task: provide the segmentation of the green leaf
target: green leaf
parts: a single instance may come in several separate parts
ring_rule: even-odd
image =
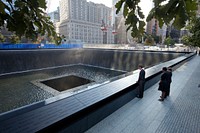
[[[186,11],[189,17],[197,16],[196,15],[196,10],[198,10],[198,5],[197,1],[193,0],[189,0],[191,1],[184,1],[186,6],[185,5]]]
[[[167,0],[153,0],[153,1],[156,7],[157,6],[159,5],[163,2]]]
[[[145,16],[144,15],[142,11],[141,13],[141,9],[138,5],[137,8],[138,16],[142,19],[144,19]]]
[[[125,22],[126,25],[131,24],[136,24],[139,20],[135,14],[129,14]]]
[[[25,3],[20,1],[15,1],[15,7],[20,8],[26,5],[25,4]]]
[[[39,22],[41,21],[36,20],[34,23],[34,25],[40,29],[40,27],[42,27],[41,23]]]
[[[39,3],[38,0],[29,0],[29,2],[30,2],[32,7],[36,9],[39,7]]]
[[[197,1],[193,0],[186,0],[188,1],[184,1],[186,6],[186,10],[189,11],[196,11],[198,8]]]
[[[46,4],[47,4],[45,0],[38,0],[39,6],[40,7],[44,9],[46,9],[47,8]]]
[[[161,29],[164,23],[163,19],[162,18],[158,18],[159,26]]]
[[[123,15],[125,19],[127,15],[129,10],[127,4],[125,2],[123,14]]]
[[[115,5],[116,9],[117,7],[116,14],[118,14],[121,9],[122,5],[123,4],[125,0],[122,0],[118,1]]]
[[[144,21],[139,21],[139,30],[143,35],[144,31],[144,26],[146,25]]]
[[[180,29],[185,26],[186,22],[188,19],[188,17],[186,11],[184,7],[184,3],[182,2],[180,2],[179,5],[176,10],[177,14],[175,17],[175,19],[173,23],[173,24],[176,28]]]
[[[134,5],[132,0],[125,0],[125,2],[129,8],[135,8],[132,6],[135,6],[135,3]]]
[[[147,23],[149,21],[151,21],[151,19],[153,19],[155,15],[155,8],[151,9],[151,10],[148,15],[146,19]]]
[[[132,27],[132,25],[129,25],[126,30],[127,33]]]
[[[166,15],[167,15],[173,11],[177,6],[179,2],[179,0],[169,0],[169,2],[168,3],[164,5],[166,13]]]
[[[3,9],[5,9],[5,5],[1,0],[0,2],[0,13],[5,14],[5,10]]]

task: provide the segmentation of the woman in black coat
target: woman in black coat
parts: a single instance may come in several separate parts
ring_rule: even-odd
[[[160,99],[157,100],[161,101],[165,101],[164,100],[166,94],[167,88],[168,90],[167,85],[168,87],[167,81],[168,77],[167,72],[167,68],[165,67],[162,68],[163,74],[161,76],[160,83],[159,81],[159,86],[158,90],[162,92],[161,97],[160,95]]]

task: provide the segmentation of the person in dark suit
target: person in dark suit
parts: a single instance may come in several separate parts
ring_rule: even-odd
[[[167,69],[168,68],[164,67],[162,69],[163,74],[161,76],[160,83],[159,81],[159,86],[158,90],[162,92],[161,97],[160,95],[160,99],[157,100],[161,101],[164,101],[165,95],[166,97],[166,92],[168,88],[167,86],[168,86],[167,82],[168,78]]]
[[[145,71],[142,65],[139,65],[138,68],[140,70],[138,79],[137,84],[138,82],[138,93],[137,97],[139,98],[143,98],[144,89],[145,81]]]
[[[169,97],[170,91],[170,87],[172,80],[172,68],[170,67],[168,67],[167,72],[167,77],[168,75],[167,80],[167,89],[165,97],[165,99],[168,95]]]

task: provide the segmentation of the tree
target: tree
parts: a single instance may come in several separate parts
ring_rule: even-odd
[[[200,30],[199,32],[200,26],[200,18],[194,17],[190,20],[190,21],[186,27],[186,29],[188,29],[190,33],[189,35],[186,35],[181,38],[181,39],[183,43],[184,44],[190,46],[195,46],[200,47]]]
[[[197,6],[197,0],[153,0],[154,4],[154,7],[150,12],[147,18],[147,22],[154,18],[158,20],[159,22],[159,26],[162,27],[164,23],[168,26],[172,21],[174,26],[178,29],[183,28],[185,25],[187,20],[188,20],[193,16],[196,14]],[[125,24],[128,25],[127,32],[130,28],[132,32],[132,34],[131,32],[132,37],[140,37],[143,35],[144,31],[144,27],[145,25],[143,12],[141,11],[141,7],[139,6],[140,0],[120,0],[116,3],[115,7],[117,8],[116,13],[119,13],[123,6],[123,14],[124,18],[126,18]]]
[[[154,39],[151,35],[147,35],[145,40],[145,44],[148,45],[153,45],[155,43]]]
[[[46,15],[45,11],[47,7],[46,8],[46,4],[45,0],[1,0],[0,3],[0,28],[6,26],[9,31],[14,32],[20,39],[23,35],[24,36],[33,40],[36,40],[38,35],[43,35],[47,34],[49,36],[53,36],[56,42],[56,44],[60,44],[61,42],[61,37],[55,32],[55,28],[50,20],[50,18]]]
[[[195,17],[192,19],[191,20],[188,27],[191,34],[191,36],[189,36],[189,38],[190,44],[189,42],[190,45],[200,47],[200,29],[199,31],[200,27],[200,18]]]
[[[164,40],[164,44],[168,46],[169,48],[170,45],[174,45],[175,43],[176,42],[172,39],[170,38],[172,37],[168,37]]]
[[[4,42],[5,41],[5,37],[0,33],[0,42]]]
[[[11,43],[15,44],[20,42],[20,38],[18,36],[14,35],[13,35],[10,37]]]
[[[156,44],[161,42],[160,37],[161,36],[154,35],[152,36]]]
[[[190,39],[191,39],[190,36],[186,35],[184,35],[183,37],[182,35],[181,41],[184,45],[191,46],[192,46],[192,43]]]

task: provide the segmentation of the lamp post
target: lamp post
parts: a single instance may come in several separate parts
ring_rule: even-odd
[[[114,24],[113,25],[112,33],[114,36],[114,43],[117,43],[116,36],[115,36],[117,33],[116,29],[115,31],[116,28]]]
[[[107,27],[105,25],[104,21],[102,19],[101,29],[103,33],[103,44],[106,44],[107,42],[107,33],[106,30],[107,32]]]

